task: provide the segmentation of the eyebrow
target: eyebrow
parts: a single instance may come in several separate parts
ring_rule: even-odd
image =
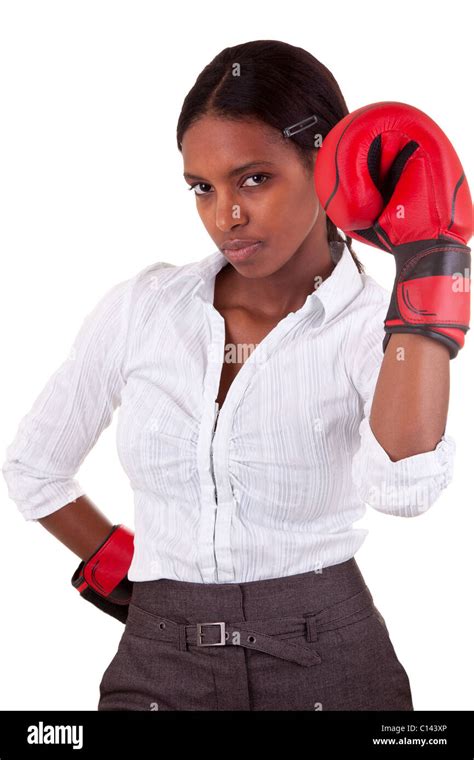
[[[275,166],[274,162],[266,161],[252,161],[240,166],[233,169],[227,174],[229,178],[234,176],[250,168],[254,167],[263,166]],[[184,178],[202,180],[205,178],[185,172],[183,174]]]

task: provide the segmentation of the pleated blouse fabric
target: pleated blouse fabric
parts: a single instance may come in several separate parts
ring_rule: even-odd
[[[133,492],[135,545],[129,578],[134,581],[164,578],[202,583],[238,583],[301,573],[344,562],[356,553],[369,531],[355,525],[369,506],[388,515],[414,517],[426,511],[452,479],[455,440],[444,434],[435,449],[393,462],[372,433],[368,418],[382,359],[383,324],[391,294],[368,275],[360,274],[345,243],[330,243],[335,268],[298,310],[285,316],[257,346],[244,347],[246,360],[231,385],[221,409],[216,403],[223,360],[229,360],[224,319],[212,304],[216,273],[228,262],[219,249],[199,261],[179,266],[157,261],[109,289],[85,318],[75,338],[72,351],[47,382],[28,413],[21,419],[15,438],[6,450],[3,472],[9,495],[27,521],[52,513],[86,492],[75,474],[117,409],[117,452]]]

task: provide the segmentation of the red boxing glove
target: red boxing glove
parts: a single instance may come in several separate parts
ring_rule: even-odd
[[[131,597],[133,585],[127,575],[132,560],[134,535],[129,529],[122,525],[114,525],[110,533],[87,560],[81,562],[75,571],[71,579],[72,585],[79,590],[82,597],[102,610],[125,623],[128,615],[128,607]]]
[[[383,342],[384,352],[392,333],[417,333],[436,339],[448,347],[451,360],[463,346],[470,319],[470,250],[467,246],[473,231],[473,208],[468,184],[459,159],[451,143],[437,124],[419,109],[400,102],[378,102],[359,109],[344,117],[327,135],[317,155],[314,176],[316,192],[327,214],[336,226],[355,239],[393,254],[396,262],[396,276],[389,307],[384,323],[386,335]]]

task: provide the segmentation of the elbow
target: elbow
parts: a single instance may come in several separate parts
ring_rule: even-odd
[[[360,427],[362,442],[352,461],[352,479],[359,497],[364,502],[378,511],[388,514],[405,517],[415,517],[423,514],[434,505],[442,492],[453,479],[455,443],[451,437],[443,437],[434,450],[420,453],[394,460],[383,448],[373,434],[366,417]]]
[[[18,460],[10,459],[2,465],[2,473],[6,482],[8,497],[15,503],[18,510],[26,521],[37,521],[41,518],[45,517],[82,496],[85,492],[80,483],[72,477],[68,477],[55,474],[46,473],[27,466]]]

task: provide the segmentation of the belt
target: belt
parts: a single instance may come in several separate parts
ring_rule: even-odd
[[[362,591],[327,608],[294,616],[261,620],[227,621],[190,623],[185,621],[181,622],[151,613],[132,602],[130,603],[124,636],[128,633],[134,633],[143,638],[150,638],[173,644],[184,652],[188,647],[229,646],[240,646],[259,651],[306,666],[320,664],[322,660],[320,653],[313,648],[292,642],[290,638],[305,636],[307,642],[317,642],[319,632],[338,629],[363,619],[377,612],[370,592],[366,586]]]

